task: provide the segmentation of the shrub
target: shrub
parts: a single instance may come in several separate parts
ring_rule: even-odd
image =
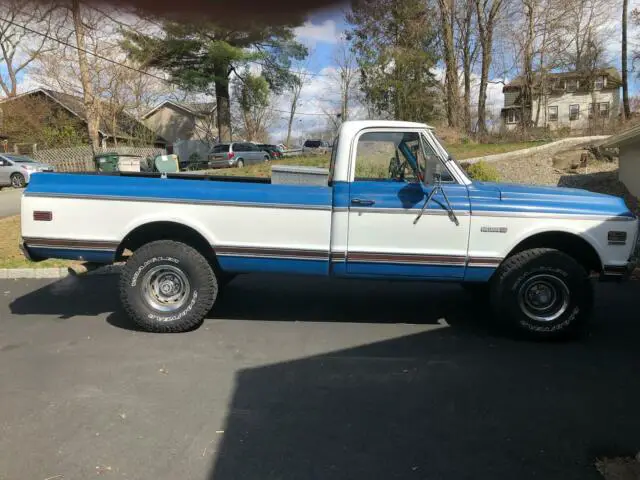
[[[488,163],[483,161],[479,161],[479,162],[471,164],[464,164],[463,167],[472,180],[481,181],[492,182],[496,182],[500,181],[500,175],[498,171],[495,167]]]

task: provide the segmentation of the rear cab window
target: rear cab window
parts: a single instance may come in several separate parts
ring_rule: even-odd
[[[213,148],[212,153],[225,153],[229,152],[229,149],[230,145],[228,144],[221,144],[219,145],[215,145]]]

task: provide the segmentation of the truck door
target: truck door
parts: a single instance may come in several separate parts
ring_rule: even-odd
[[[420,130],[374,129],[361,132],[356,140],[355,161],[351,165],[348,209],[347,274],[351,276],[445,279],[463,279],[466,266],[470,219],[467,186],[457,183],[425,135]],[[431,197],[425,209],[425,204],[431,193]]]

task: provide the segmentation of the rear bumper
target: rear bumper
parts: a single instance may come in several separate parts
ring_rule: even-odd
[[[43,260],[45,259],[36,256],[31,252],[25,243],[21,239],[19,246],[20,250],[27,260],[34,262],[38,262]]]

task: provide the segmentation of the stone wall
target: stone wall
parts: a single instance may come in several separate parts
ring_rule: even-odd
[[[589,136],[585,137],[571,137],[534,147],[504,153],[466,159],[460,160],[460,163],[476,163],[480,161],[490,162],[520,159],[527,158],[535,158],[542,155],[548,157],[560,152],[582,145],[587,145],[591,143],[597,143],[609,137],[607,136]]]

